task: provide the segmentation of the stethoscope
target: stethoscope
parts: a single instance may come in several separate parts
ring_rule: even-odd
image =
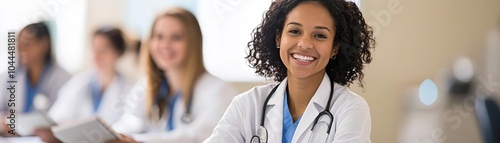
[[[270,99],[278,87],[281,83],[277,85],[276,85],[268,95],[263,105],[261,118],[260,125],[257,130],[257,134],[252,137],[250,141],[252,142],[250,143],[267,143],[268,138],[268,134],[267,130],[264,125],[265,121],[265,116],[267,104]],[[329,109],[330,107],[333,96],[334,88],[334,83],[332,79],[330,79],[330,83],[331,87],[330,94],[327,104],[326,108],[321,112],[317,115],[313,123],[313,125],[311,129],[311,135],[309,139],[309,142],[311,142],[311,137],[316,125],[321,117],[325,115],[329,117],[330,121],[329,119],[328,129],[326,133],[326,136],[328,136],[332,127],[333,121],[333,116]],[[325,137],[325,141],[326,143],[326,139]]]
[[[191,107],[193,95],[191,91],[191,95],[190,98],[187,99],[187,107],[185,112],[181,117],[181,121],[185,124],[191,123],[193,120],[193,118],[191,112]],[[160,83],[160,88],[157,96],[156,97],[156,103],[158,106],[160,99],[164,99],[165,101],[169,101],[168,96],[167,98],[168,92],[168,88],[166,80],[163,80],[161,84]]]

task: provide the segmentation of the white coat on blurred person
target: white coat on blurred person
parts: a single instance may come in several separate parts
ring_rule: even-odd
[[[59,98],[50,110],[49,114],[52,119],[58,123],[69,122],[94,116],[99,116],[105,121],[110,124],[116,121],[123,113],[123,99],[131,87],[131,83],[117,71],[116,67],[118,61],[125,51],[125,41],[122,33],[120,29],[109,27],[103,27],[94,33],[92,41],[92,50],[95,69],[80,74],[75,76],[62,87],[59,93]]]
[[[0,101],[2,101],[0,108],[0,117],[1,113],[8,112],[7,101],[14,100],[15,106],[9,107],[15,110],[15,114],[25,114],[40,110],[47,111],[57,98],[57,94],[61,86],[70,78],[70,74],[59,66],[51,53],[52,47],[50,32],[47,25],[43,22],[39,22],[37,23],[29,24],[21,30],[17,40],[18,55],[17,56],[19,65],[13,65],[15,68],[14,79],[9,78],[11,74],[5,73],[0,76],[1,81],[0,84]],[[43,105],[35,105],[35,98],[44,99]],[[16,83],[9,84],[7,81],[16,81]],[[14,90],[9,90],[10,86],[14,86]],[[13,97],[10,92],[15,92]]]
[[[126,100],[126,114],[117,123],[112,126],[117,132],[129,134],[132,133],[145,133],[138,136],[132,136],[137,140],[147,142],[200,143],[209,136],[233,98],[237,93],[229,84],[207,72],[203,64],[201,30],[195,16],[187,10],[179,8],[174,8],[157,17],[154,22],[150,37],[145,43],[146,46],[142,49],[146,74],[146,78],[139,81],[137,85],[133,88]],[[113,143],[118,143],[137,142],[130,137],[125,137],[121,140],[109,141]]]
[[[186,143],[199,143],[209,136],[229,105],[233,98],[237,93],[235,89],[230,85],[222,80],[208,73],[204,73],[197,81],[192,94],[193,98],[190,109],[192,121],[190,122],[184,122],[182,118],[186,113],[185,99],[181,96],[177,101],[173,108],[173,123],[174,129],[168,132],[168,120],[169,116],[168,111],[164,111],[162,116],[159,122],[150,117],[146,111],[146,98],[147,80],[144,78],[140,79],[136,85],[134,86],[125,100],[126,112],[122,118],[114,124],[113,123],[112,128],[121,133],[129,134],[146,133],[138,136],[142,139],[137,140],[154,141],[172,141]]]
[[[50,31],[46,23],[42,22],[27,24],[19,33],[17,43],[18,55],[13,56],[19,59],[13,63],[12,67],[15,67],[15,73],[5,73],[0,75],[1,82],[0,83],[0,101],[3,102],[0,106],[0,117],[2,117],[2,121],[6,120],[5,116],[16,115],[18,119],[23,114],[28,114],[39,111],[47,111],[52,105],[58,97],[57,94],[60,88],[70,77],[69,73],[57,65],[55,59],[52,54],[52,45]],[[0,124],[0,131],[1,135],[8,135],[4,131],[9,130],[4,124]],[[16,81],[13,83],[7,83],[7,81]],[[10,78],[12,76],[15,78]]]

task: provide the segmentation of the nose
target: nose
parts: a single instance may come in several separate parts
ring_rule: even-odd
[[[170,49],[172,43],[171,40],[170,40],[166,38],[163,39],[158,42],[159,49],[160,48],[162,50],[166,50]]]
[[[299,40],[298,45],[300,48],[309,49],[313,48],[313,42],[312,44],[311,39],[306,36],[301,36],[303,37]]]

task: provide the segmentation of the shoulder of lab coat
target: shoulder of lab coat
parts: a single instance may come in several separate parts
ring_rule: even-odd
[[[89,117],[94,115],[93,110],[90,87],[91,80],[96,75],[94,71],[89,70],[76,75],[65,84],[61,89],[59,93],[59,97],[50,110],[49,115],[57,122],[75,120]],[[123,112],[123,98],[131,86],[130,82],[123,77],[119,74],[118,74],[106,90],[101,101],[101,106],[96,114],[102,117],[102,119],[108,123],[113,123],[120,117]]]
[[[248,142],[252,136],[256,134],[257,127],[259,127],[263,104],[269,93],[276,84],[271,84],[263,86],[259,86],[239,95],[234,99],[226,112],[214,130],[213,134],[204,143],[233,142]],[[334,124],[331,132],[328,138],[328,142],[340,143],[349,142],[370,142],[371,119],[368,105],[364,99],[352,92],[346,87],[336,84],[335,87],[334,99],[332,101],[333,104],[330,110],[334,116]],[[282,108],[268,108],[272,101],[277,106],[283,106],[283,96],[275,96],[270,99],[266,113],[266,127],[268,131],[268,140],[272,142],[274,141],[281,140],[282,112]],[[320,107],[323,103],[320,105],[310,102],[303,116],[307,116],[302,119],[294,135],[294,140],[300,142],[307,141],[310,134],[309,131],[312,125],[307,125],[306,118],[315,118],[317,114],[324,109]],[[282,94],[284,90],[281,84],[275,93]],[[312,102],[323,102],[318,98],[313,97]],[[321,95],[323,100],[328,95]],[[308,132],[300,132],[300,130],[306,131]],[[310,116],[305,114],[312,114]],[[305,126],[300,124],[306,124]]]
[[[51,104],[53,104],[57,98],[59,90],[71,77],[71,75],[65,70],[58,65],[54,63],[51,67],[47,72],[48,72],[44,80],[44,84],[42,86],[42,92],[46,92],[51,100]]]
[[[370,110],[368,104],[365,99],[355,93],[351,91],[345,86],[341,86],[341,89],[343,89],[338,98],[333,105],[331,109],[334,116],[334,129],[332,129],[335,134],[333,139],[329,138],[329,141],[333,141],[335,143],[350,143],[354,142],[365,143],[370,143],[371,141],[370,137],[371,131],[371,119]],[[338,83],[336,86],[340,86]]]
[[[233,99],[228,108],[224,114],[221,120],[219,121],[212,134],[204,143],[247,142],[253,136],[254,132],[259,125],[260,121],[262,106],[266,97],[269,93],[278,83],[272,83],[267,85],[261,86],[257,86],[245,92],[238,95]]]

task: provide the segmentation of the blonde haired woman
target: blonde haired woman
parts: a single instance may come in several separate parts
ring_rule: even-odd
[[[126,108],[130,111],[123,116],[121,120],[114,124],[113,128],[119,132],[127,134],[136,133],[146,133],[141,138],[148,142],[153,140],[168,142],[197,143],[201,142],[208,137],[236,93],[234,89],[222,80],[213,76],[206,71],[203,65],[202,44],[202,34],[198,23],[194,15],[185,9],[179,8],[173,8],[162,14],[156,18],[153,24],[150,36],[145,43],[143,50],[143,57],[145,58],[146,74],[146,78],[141,80],[131,92],[127,98]],[[136,142],[126,136],[125,140],[114,142]]]

